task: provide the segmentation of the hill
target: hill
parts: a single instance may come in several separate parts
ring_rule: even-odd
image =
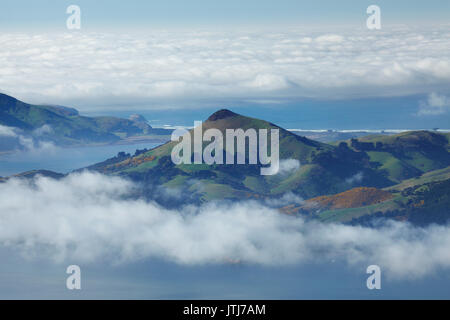
[[[450,222],[450,179],[436,181],[415,185],[404,189],[398,193],[393,193],[394,199],[389,207],[386,205],[389,201],[386,202],[384,208],[380,207],[377,209],[384,209],[388,208],[388,210],[375,210],[369,214],[361,215],[354,215],[349,222],[353,224],[366,224],[370,225],[376,218],[392,218],[403,221],[408,221],[416,225],[424,226],[430,224],[445,224]],[[341,222],[346,220],[338,219]]]
[[[12,128],[19,130],[21,134],[33,137],[39,136],[39,138],[54,142],[59,145],[76,145],[94,143],[107,143],[116,142],[124,138],[140,135],[165,134],[168,135],[172,131],[161,132],[161,129],[154,129],[139,117],[135,117],[131,119],[125,119],[113,117],[88,117],[80,115],[76,109],[59,106],[45,105],[31,105],[4,94],[0,94],[0,125]]]
[[[11,178],[15,178],[32,179],[38,176],[41,176],[56,179],[60,179],[66,176],[63,174],[47,170],[32,170],[30,171],[29,171],[18,174],[8,177],[0,177],[0,183],[5,182],[9,179]]]
[[[392,181],[398,183],[404,180],[421,176],[423,173],[447,167],[450,165],[450,147],[449,142],[450,134],[445,134],[427,131],[411,131],[394,135],[386,136],[380,135],[363,137],[358,139],[352,139],[340,143],[345,144],[353,150],[366,153],[369,157],[371,162],[377,165],[377,170],[382,173]]]
[[[292,133],[270,122],[237,114],[227,110],[219,110],[208,118],[203,124],[203,131],[212,128],[217,129],[225,135],[226,129],[279,129],[280,140],[279,144],[281,167],[285,164],[291,164],[290,170],[283,170],[273,176],[260,176],[260,165],[239,165],[173,164],[170,156],[173,148],[178,142],[170,142],[142,154],[128,157],[117,157],[87,168],[105,173],[124,176],[143,183],[143,185],[162,185],[170,188],[183,190],[200,202],[216,199],[243,199],[255,197],[279,197],[289,191],[304,198],[309,198],[321,195],[338,193],[359,186],[382,188],[396,183],[377,170],[377,166],[372,164],[369,157],[366,153],[353,150],[345,145],[335,146],[311,140]],[[152,198],[153,192],[151,187],[145,194]],[[189,133],[193,141],[193,129]]]
[[[375,189],[370,192],[364,188],[353,189],[337,195],[326,196],[310,199],[301,205],[292,205],[284,207],[281,211],[291,214],[307,214],[325,222],[342,222],[354,224],[371,224],[379,218],[389,218],[411,222],[418,225],[426,225],[432,223],[444,224],[450,221],[450,179],[449,175],[450,167],[429,172],[417,178],[406,180],[399,184],[380,190]]]

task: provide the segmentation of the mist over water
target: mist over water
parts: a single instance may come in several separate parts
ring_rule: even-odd
[[[0,237],[0,298],[73,298],[182,299],[246,299],[359,298],[366,299],[389,298],[447,298],[450,281],[448,270],[448,226],[433,230],[404,227],[369,231],[352,227],[304,225],[302,221],[271,214],[272,209],[253,204],[232,207],[206,207],[191,217],[188,211],[171,213],[141,202],[121,202],[117,196],[131,187],[126,182],[88,174],[65,179],[63,183],[44,179],[31,189],[25,184],[3,184]],[[15,164],[16,172],[26,171],[26,165],[56,170],[58,163],[66,172],[115,155],[119,151],[133,152],[144,146],[111,146],[107,147],[84,148],[57,156],[27,155],[27,162]],[[78,264],[82,271],[82,291],[76,292],[65,289],[66,269],[69,264]],[[371,264],[379,264],[382,268],[382,290],[368,290],[366,286],[366,267]],[[25,192],[29,201],[14,202],[14,193],[22,197]],[[13,208],[14,217],[6,213],[6,207]],[[298,234],[295,228],[305,229]],[[219,236],[227,239],[214,241]]]

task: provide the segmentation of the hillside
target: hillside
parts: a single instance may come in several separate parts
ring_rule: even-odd
[[[411,222],[418,225],[426,225],[432,223],[444,224],[450,221],[450,179],[449,175],[450,167],[443,169],[432,171],[417,178],[406,180],[400,184],[389,187],[384,190],[376,190],[362,195],[359,191],[364,188],[353,189],[337,195],[326,196],[310,199],[301,205],[292,205],[282,208],[283,212],[291,214],[308,214],[322,221],[329,222],[344,222],[354,224],[371,224],[378,218],[389,218]]]
[[[359,188],[354,188],[344,192],[334,195],[326,196],[322,196],[314,198],[307,200],[307,202],[310,206],[314,205],[322,209],[333,209],[354,208],[366,206],[376,204],[390,199],[393,197],[391,193],[381,190],[374,188],[361,187]]]
[[[32,179],[38,176],[41,176],[56,179],[60,179],[66,176],[66,175],[59,173],[47,170],[32,170],[30,171],[24,172],[8,177],[0,177],[0,183],[6,182],[7,181],[12,178]]]
[[[450,165],[450,147],[449,142],[450,134],[445,134],[427,131],[412,131],[389,136],[378,135],[374,136],[368,136],[357,139],[352,139],[340,143],[345,144],[353,150],[366,153],[369,157],[371,162],[377,166],[377,170],[382,173],[391,180],[398,183],[406,179],[422,176],[422,174],[430,171],[444,168]]]
[[[51,141],[59,145],[74,145],[94,143],[108,143],[115,142],[128,137],[139,135],[164,134],[171,134],[167,131],[162,134],[161,129],[154,129],[139,117],[135,117],[131,120],[113,117],[88,117],[80,115],[76,109],[59,106],[45,105],[31,105],[4,94],[0,94],[0,125],[12,128],[27,136]],[[0,147],[7,148],[14,145],[14,141],[10,141],[8,146],[6,143]]]
[[[293,204],[282,207],[281,211],[288,214],[306,214],[320,219],[326,221],[347,221],[350,215],[351,217],[367,215],[372,213],[371,209],[376,207],[388,205],[394,197],[392,193],[375,188],[361,187],[357,187],[337,194],[321,196],[309,199],[300,204]]]
[[[450,166],[443,169],[440,169],[427,172],[422,175],[418,177],[413,178],[404,180],[400,183],[396,185],[388,187],[383,190],[395,192],[400,192],[407,188],[432,182],[444,181],[445,180],[450,179]]]
[[[348,221],[353,224],[366,224],[370,225],[376,218],[391,218],[403,221],[408,221],[416,225],[441,224],[445,224],[450,222],[450,179],[439,181],[435,181],[422,184],[418,184],[404,189],[399,193],[394,193],[395,198],[388,210],[384,210],[381,206],[377,210],[373,210],[370,214],[348,216],[347,218],[341,217],[337,221]],[[388,200],[385,204],[389,204]]]
[[[278,197],[287,192],[291,192],[304,198],[309,198],[321,195],[339,193],[354,187],[362,186],[383,188],[395,183],[377,171],[375,166],[371,165],[369,155],[344,146],[334,146],[308,139],[297,135],[266,121],[248,117],[234,113],[228,110],[220,110],[209,117],[203,124],[203,131],[213,127],[224,133],[226,129],[271,129],[275,128],[280,130],[280,154],[281,164],[285,161],[296,162],[299,166],[273,176],[260,176],[260,165],[224,165],[188,164],[174,165],[171,160],[170,153],[176,142],[170,142],[140,155],[123,158],[117,157],[95,165],[88,168],[102,173],[125,176],[139,182],[144,182],[144,186],[155,185],[163,185],[170,188],[182,190],[200,202],[216,199],[243,199],[254,197]],[[151,189],[145,193],[149,197],[153,196]],[[190,130],[191,138],[194,131]]]

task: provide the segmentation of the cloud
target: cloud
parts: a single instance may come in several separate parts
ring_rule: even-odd
[[[23,151],[28,152],[32,155],[42,155],[54,153],[58,148],[53,142],[49,141],[41,140],[30,137],[23,136],[19,136],[20,150]]]
[[[0,136],[7,137],[17,137],[17,133],[15,132],[15,128],[6,126],[0,125]]]
[[[300,197],[296,195],[291,192],[289,192],[284,194],[279,198],[272,198],[266,199],[264,200],[264,204],[270,207],[275,208],[279,208],[288,205],[294,204],[301,205],[299,204],[304,204],[304,200]]]
[[[34,130],[33,131],[33,135],[38,136],[38,137],[41,136],[52,133],[53,132],[53,128],[49,125],[46,124]]]
[[[340,43],[344,41],[344,37],[340,36],[342,35],[330,34],[325,34],[327,35],[322,35],[316,38],[315,41],[321,43]]]
[[[5,183],[0,183],[0,244],[30,257],[51,258],[60,261],[68,259],[73,263],[105,262],[114,263],[124,263],[154,257],[186,265],[220,263],[235,261],[251,264],[274,265],[298,264],[314,261],[327,262],[337,258],[353,265],[379,264],[389,276],[397,278],[426,276],[438,269],[450,269],[450,226],[432,226],[425,228],[416,228],[406,223],[390,222],[373,229],[364,227],[306,221],[300,217],[288,216],[274,209],[253,201],[237,203],[211,203],[201,206],[187,206],[180,210],[167,210],[153,203],[128,197],[135,187],[131,182],[118,177],[109,177],[95,173],[83,172],[70,175],[58,181],[41,177],[32,181],[12,179]]]
[[[299,160],[295,159],[282,159],[284,160],[280,160],[278,174],[283,175],[285,175],[297,170],[300,168],[300,164]]]
[[[363,172],[359,172],[354,175],[350,177],[345,180],[346,182],[347,183],[352,185],[352,184],[361,182],[363,180],[364,176]]]
[[[268,169],[267,174],[272,175],[277,175],[284,176],[297,170],[300,168],[300,162],[296,159],[283,159],[279,160],[279,166],[277,167],[273,165],[271,165],[269,171]]]
[[[53,142],[43,139],[44,136],[49,133],[52,132],[52,128],[48,125],[44,125],[34,130],[31,134],[27,134],[18,128],[5,126],[0,125],[0,137],[3,137],[0,143],[0,151],[4,150],[11,151],[24,151],[29,152],[33,154],[39,154],[43,153],[54,152],[57,148]]]
[[[442,95],[433,92],[433,93],[429,94],[426,102],[421,102],[419,108],[418,115],[439,115],[444,114],[450,111],[450,98],[444,95]]]
[[[149,31],[145,33],[107,33],[15,34],[1,33],[0,38],[0,90],[31,102],[45,102],[72,105],[82,110],[92,111],[92,107],[107,109],[128,109],[132,106],[150,108],[163,108],[169,106],[200,106],[207,101],[241,100],[282,101],[304,97],[323,98],[346,98],[417,94],[447,90],[450,77],[450,34],[449,28],[437,26],[416,28],[386,28],[381,32],[374,33],[367,30],[337,30],[332,33],[315,31],[307,32],[300,28],[279,30],[202,32],[197,30],[175,31]]]

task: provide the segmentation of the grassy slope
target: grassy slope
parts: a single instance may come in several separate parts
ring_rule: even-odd
[[[323,208],[337,209],[350,208],[354,208],[371,205],[383,202],[392,199],[392,194],[386,191],[374,188],[369,188],[362,187],[358,188],[354,188],[338,194],[329,196],[322,196],[314,198],[308,200],[309,203],[314,203]]]
[[[359,218],[363,216],[369,216],[379,212],[386,213],[395,210],[399,210],[401,207],[401,203],[405,201],[399,196],[397,196],[389,200],[383,202],[362,207],[354,208],[347,208],[331,210],[326,210],[319,213],[317,215],[318,220],[325,222],[348,222],[355,218]]]
[[[398,183],[404,180],[420,176],[424,173],[435,170],[444,168],[450,165],[450,158],[449,154],[450,150],[449,141],[450,134],[445,134],[426,131],[411,131],[389,136],[383,135],[376,135],[363,137],[356,140],[356,143],[351,140],[344,141],[348,146],[354,150],[365,152],[369,156],[371,161],[378,166],[378,170],[391,180]]]
[[[145,134],[149,132],[150,127],[139,128],[130,120],[111,117],[88,117],[80,116],[76,110],[62,107],[31,105],[0,93],[0,125],[17,127],[26,131],[31,131],[46,125],[50,125],[53,131],[47,138],[59,143],[70,144],[93,142],[110,142],[119,140],[121,138],[139,134]]]
[[[449,207],[443,203],[449,203],[450,193],[445,196],[445,191],[441,188],[441,184],[446,186],[450,180],[450,167],[437,170],[426,173],[418,178],[409,179],[404,181],[399,184],[386,188],[385,191],[390,191],[394,197],[380,203],[354,208],[334,209],[324,210],[317,214],[317,218],[322,221],[333,222],[348,222],[354,219],[381,213],[383,214],[390,213],[395,217],[396,216],[404,218],[417,219],[425,213],[431,211],[429,214],[446,214],[450,217]],[[430,201],[424,200],[438,197],[438,200],[434,199]],[[434,208],[438,211],[432,211]]]
[[[385,190],[390,191],[402,191],[407,188],[431,182],[435,182],[450,179],[450,166],[443,169],[440,169],[424,173],[424,174],[419,177],[414,178],[405,180],[398,184],[390,187],[385,188]]]

